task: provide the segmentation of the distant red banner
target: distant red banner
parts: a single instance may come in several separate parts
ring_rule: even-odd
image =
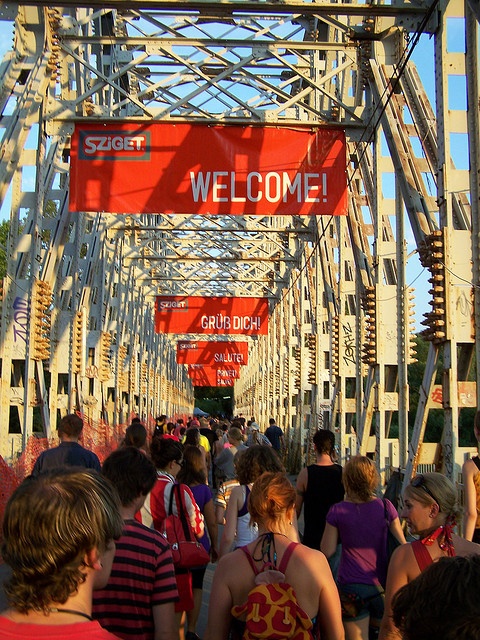
[[[268,331],[268,299],[252,297],[214,297],[192,296],[156,296],[155,325],[156,333],[183,334],[234,335],[266,335]]]
[[[240,365],[235,364],[215,366],[194,364],[196,365],[188,365],[188,377],[194,377],[199,373],[205,372],[208,375],[212,374],[217,376],[217,378],[228,379],[238,379],[240,376]]]
[[[256,215],[344,215],[347,211],[346,146],[344,130],[320,128],[257,127],[233,125],[220,125],[118,122],[109,124],[101,123],[76,124],[71,146],[70,189],[70,211],[104,211],[114,213],[154,213]]]
[[[239,373],[232,369],[218,369],[207,367],[199,367],[194,365],[194,367],[189,367],[188,374],[194,386],[209,386],[218,387],[233,386],[235,380]]]
[[[248,363],[248,343],[237,341],[177,341],[176,363],[181,364],[199,364],[220,366],[233,364],[244,365]]]

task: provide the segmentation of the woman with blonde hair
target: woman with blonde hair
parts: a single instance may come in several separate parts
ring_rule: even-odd
[[[415,579],[428,566],[434,561],[442,557],[463,556],[480,553],[480,546],[459,536],[454,533],[458,511],[455,488],[452,482],[440,473],[431,472],[416,475],[404,491],[404,506],[401,514],[406,520],[410,533],[419,539],[395,550],[389,566],[385,596],[385,613],[381,627],[380,640],[397,640],[403,637],[395,625],[392,616],[392,600],[395,593],[403,586]]]
[[[405,540],[396,509],[390,501],[377,498],[374,493],[379,484],[379,475],[374,463],[367,457],[358,455],[350,459],[345,465],[342,478],[345,489],[345,497],[343,501],[333,505],[327,515],[325,528],[320,547],[327,557],[333,556],[340,539],[342,546],[337,582],[342,604],[342,617],[347,640],[368,640],[370,630],[378,630],[384,612],[383,588],[386,580],[388,562],[387,551],[387,534],[388,528],[400,543],[404,544]]]
[[[321,552],[292,541],[288,536],[295,513],[295,490],[284,473],[265,472],[253,484],[248,507],[251,518],[258,523],[259,537],[247,545],[228,554],[220,560],[213,579],[210,601],[216,605],[209,607],[209,612],[205,640],[224,640],[241,638],[246,622],[232,617],[232,607],[245,604],[248,594],[256,585],[256,574],[262,571],[266,563],[273,568],[282,567],[285,582],[293,587],[298,604],[313,622],[312,639],[319,630],[322,640],[344,640],[344,634],[342,626],[338,593],[327,561]]]

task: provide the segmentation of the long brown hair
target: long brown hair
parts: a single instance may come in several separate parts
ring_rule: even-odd
[[[240,484],[248,484],[256,481],[259,476],[266,471],[275,472],[284,472],[285,469],[277,453],[271,447],[259,445],[252,445],[242,452],[241,455],[235,464],[236,470],[236,474]]]
[[[200,449],[193,445],[188,445],[184,447],[183,458],[184,464],[177,476],[177,481],[188,485],[203,484],[207,483],[207,477],[203,455]]]

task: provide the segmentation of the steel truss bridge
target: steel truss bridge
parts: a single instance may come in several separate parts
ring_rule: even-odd
[[[291,467],[299,466],[309,434],[321,424],[336,430],[342,456],[357,452],[374,455],[383,474],[398,466],[410,473],[420,464],[434,464],[455,480],[467,453],[458,443],[459,417],[464,408],[479,406],[478,370],[471,365],[479,358],[479,199],[480,177],[479,92],[479,9],[476,0],[304,1],[199,0],[181,3],[170,0],[65,0],[61,7],[39,2],[1,3],[0,20],[13,23],[12,45],[2,61],[0,75],[0,197],[10,218],[1,306],[0,454],[8,460],[24,449],[37,423],[50,437],[59,415],[74,411],[107,425],[126,423],[133,411],[142,415],[192,413],[194,391],[183,367],[175,365],[176,336],[155,334],[153,320],[156,294],[269,297],[271,310],[269,335],[250,339],[250,358],[234,388],[235,410],[263,422],[273,414],[288,433]],[[132,214],[69,212],[70,142],[75,123],[119,121],[279,126],[343,127],[347,137],[348,215],[335,217]],[[407,263],[414,258],[430,275],[425,295],[431,308],[422,320],[429,347],[413,434],[408,436],[409,389],[406,370],[415,357],[412,315],[416,294],[406,277]],[[419,41],[428,36],[432,41],[434,98],[426,92],[411,56]],[[444,408],[442,443],[423,443],[428,414],[434,408]]]

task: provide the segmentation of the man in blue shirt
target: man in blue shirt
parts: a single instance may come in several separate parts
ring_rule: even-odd
[[[83,422],[81,418],[74,414],[69,414],[62,418],[57,429],[59,438],[61,442],[58,446],[42,452],[35,463],[32,473],[35,476],[48,469],[56,469],[67,466],[77,466],[93,469],[100,472],[101,468],[100,462],[96,454],[86,449],[81,445],[78,442],[83,429]]]
[[[280,454],[284,447],[285,441],[283,432],[281,428],[277,425],[274,418],[270,418],[269,423],[269,427],[265,430],[265,435],[270,441],[272,446],[275,451]]]

